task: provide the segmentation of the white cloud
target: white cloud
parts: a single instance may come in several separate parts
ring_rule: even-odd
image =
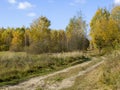
[[[14,4],[18,1],[15,0],[8,0],[9,3]]]
[[[28,13],[27,16],[31,17],[35,17],[36,15],[36,13],[32,12],[30,13]]]
[[[74,6],[78,4],[82,4],[86,3],[86,0],[74,0],[70,3],[69,4],[69,5]]]
[[[26,1],[24,2],[20,2],[18,5],[18,9],[25,9],[32,8],[34,6],[32,4]]]
[[[115,0],[115,2],[114,0],[115,4],[119,5],[118,4],[120,5],[120,0]]]

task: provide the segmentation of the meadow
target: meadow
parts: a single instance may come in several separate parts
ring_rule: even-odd
[[[0,86],[11,84],[16,84],[22,81],[29,79],[29,78],[42,75],[54,72],[58,70],[60,70],[67,67],[75,65],[81,63],[91,60],[90,58],[91,57],[86,54],[82,52],[76,52],[60,53],[56,53],[40,54],[38,55],[28,54],[24,52],[0,52]]]

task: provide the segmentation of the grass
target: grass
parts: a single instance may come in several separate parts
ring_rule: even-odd
[[[12,84],[16,84],[22,81],[30,78],[33,77],[50,73],[67,67],[74,65],[90,60],[90,57],[88,56],[84,56],[84,54],[80,52],[64,53],[52,54],[48,54],[34,55],[28,54],[24,52],[20,52],[16,53],[12,52],[0,52],[0,86]],[[56,80],[61,80],[61,78],[57,78]]]
[[[63,81],[61,80],[67,79],[65,78],[69,78],[78,74],[79,74],[79,72],[84,70],[92,66],[101,61],[101,60],[100,56],[99,58],[96,57],[92,58],[91,56],[92,61],[89,62],[89,63],[82,66],[77,67],[73,68],[66,72],[62,72],[50,77],[46,78],[44,81],[44,86],[41,86],[37,87],[38,90],[46,90],[47,86],[57,85]],[[69,90],[68,88],[67,90]],[[40,88],[41,89],[39,89],[39,88]],[[72,90],[72,89],[71,88],[71,90]]]
[[[76,75],[81,71],[82,71],[91,66],[101,61],[102,60],[99,59],[95,60],[91,60],[93,61],[88,64],[87,65],[74,68],[70,69],[69,72],[65,72],[55,75],[52,77],[47,78],[46,81],[61,81],[66,78]],[[60,79],[60,80],[57,79],[61,78]]]
[[[119,90],[120,88],[120,53],[115,52],[115,53],[108,55],[104,56],[106,57],[106,59],[103,65],[102,65],[98,67],[92,71],[88,73],[83,76],[81,76],[77,78],[76,79],[75,83],[72,87],[64,89],[61,90]]]

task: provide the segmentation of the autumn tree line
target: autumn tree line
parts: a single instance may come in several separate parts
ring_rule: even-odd
[[[109,47],[113,49],[118,48],[120,47],[120,6],[116,6],[111,9],[113,10],[108,11],[107,9],[103,8],[99,8],[96,12],[91,21],[90,25],[91,29],[90,31],[91,41],[90,40],[91,44],[90,45],[94,48],[100,49],[99,50],[101,53],[102,49],[107,48]]]
[[[20,27],[22,28],[10,28],[4,29],[6,28],[0,28],[0,51],[9,51],[7,50],[14,51],[25,51],[31,53],[39,54],[40,53],[46,53],[53,52],[51,53],[62,52],[72,51],[81,50],[85,50],[88,48],[89,44],[89,42],[86,36],[85,29],[86,31],[86,24],[84,20],[83,20],[81,16],[75,16],[72,18],[71,19],[66,29],[67,30],[53,30],[49,28],[51,24],[51,22],[46,17],[42,16],[35,20],[34,20],[30,26],[30,28]]]
[[[56,30],[50,29],[51,22],[49,21],[47,17],[42,16],[32,22],[29,28],[24,27],[14,28],[0,28],[0,51],[13,51],[17,52],[21,51],[25,51],[29,53],[39,54],[42,53],[54,53],[59,52],[78,51],[76,50],[81,51],[89,49],[87,48],[98,49],[100,52],[103,48],[110,47],[114,48],[119,47],[120,41],[120,6],[116,6],[111,9],[113,10],[108,10],[104,8],[99,8],[96,12],[91,21],[90,26],[90,33],[89,37],[86,35],[87,25],[85,21],[82,16],[83,15],[78,15],[71,18],[68,25],[67,25],[65,30]]]

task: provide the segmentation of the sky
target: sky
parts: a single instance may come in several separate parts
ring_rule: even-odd
[[[0,27],[23,27],[21,26],[29,27],[32,22],[36,19],[41,16],[45,16],[51,21],[51,25],[50,28],[55,29],[65,29],[69,22],[70,18],[71,18],[77,14],[77,12],[81,11],[84,19],[84,21],[85,19],[88,25],[90,21],[98,8],[107,8],[109,10],[115,5],[120,5],[120,0],[0,0]]]

